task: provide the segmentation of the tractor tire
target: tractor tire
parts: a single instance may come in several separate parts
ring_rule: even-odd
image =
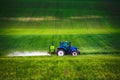
[[[78,54],[78,52],[72,52],[72,56],[77,56]]]
[[[57,55],[60,56],[64,56],[65,55],[65,51],[61,49],[57,51]]]

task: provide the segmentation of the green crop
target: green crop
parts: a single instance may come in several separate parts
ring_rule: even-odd
[[[116,0],[1,0],[0,3],[0,80],[119,80],[120,78],[120,36],[120,11],[119,7],[120,1]],[[67,56],[59,57],[54,55],[47,57],[48,56],[40,57],[42,56],[34,57],[35,56],[27,57],[6,57],[8,54],[16,52],[23,52],[27,51],[30,52],[37,51],[39,52],[44,51],[48,52],[49,47],[53,41],[57,50],[60,41],[69,41],[76,47],[80,49],[81,55],[75,57],[71,56]],[[86,53],[88,55],[82,55]]]
[[[1,35],[0,38],[1,43],[0,46],[1,55],[5,55],[2,53],[9,53],[17,51],[48,51],[49,46],[50,46],[53,41],[56,48],[59,46],[59,42],[64,41],[69,41],[71,42],[73,46],[75,46],[80,49],[81,53],[81,54],[86,53],[86,54],[89,53],[113,53],[120,52],[119,49],[120,51],[120,45],[119,47],[120,41],[119,34],[83,34],[73,35],[75,34],[71,35],[64,35],[60,34],[62,35]]]
[[[0,55],[3,55],[11,52],[18,51],[48,51],[48,47],[50,46],[52,41],[54,41],[56,47],[58,47],[60,41],[70,41],[72,44],[80,49],[82,53],[91,53],[95,52],[99,53],[110,52],[108,53],[117,52],[119,53],[120,48],[119,43],[120,45],[120,40],[119,36],[120,32],[119,25],[120,25],[119,20],[119,12],[120,14],[119,5],[120,1],[112,0],[96,0],[89,1],[87,0],[70,0],[72,1],[66,0],[14,0],[8,1],[5,0],[0,2]]]
[[[74,57],[72,56],[68,56],[60,57],[56,56],[42,57],[0,57],[0,79],[2,80],[13,79],[17,80],[20,79],[29,80],[33,79],[40,80],[62,80],[60,79],[69,80],[86,80],[90,79],[94,80],[95,79],[110,80],[110,79],[114,80],[118,80],[120,77],[120,63],[119,65],[120,59],[120,55],[82,55]]]

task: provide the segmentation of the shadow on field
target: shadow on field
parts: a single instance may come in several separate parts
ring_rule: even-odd
[[[61,18],[64,17],[62,18],[73,16],[90,15],[107,15],[111,16],[114,15],[118,15],[120,14],[120,10],[119,7],[120,1],[116,0],[96,0],[98,1],[94,0],[90,1],[86,0],[70,0],[72,1],[67,0],[63,1],[65,0],[60,1],[54,0],[44,0],[46,1],[42,0],[31,0],[27,1],[15,0],[4,0],[0,1],[0,17],[6,17],[4,16],[9,17],[13,16],[15,17],[20,16],[24,17],[35,16],[33,17],[42,16],[53,16]]]

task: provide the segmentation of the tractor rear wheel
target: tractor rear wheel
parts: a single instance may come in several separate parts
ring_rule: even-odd
[[[57,52],[57,55],[60,56],[64,56],[65,55],[65,51],[61,49],[60,48]]]
[[[76,51],[72,52],[72,56],[77,56],[78,54],[78,52],[74,52]]]

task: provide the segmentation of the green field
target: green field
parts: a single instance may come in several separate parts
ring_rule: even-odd
[[[1,40],[0,49],[1,53],[0,54],[2,55],[6,53],[11,53],[17,51],[48,51],[49,46],[50,46],[53,40],[56,47],[60,46],[59,45],[59,42],[62,41],[66,40],[72,42],[72,46],[73,45],[79,48],[81,52],[81,54],[88,54],[97,53],[95,54],[102,53],[119,53],[120,51],[120,45],[119,47],[120,42],[120,38],[118,37],[120,34],[83,34],[73,35],[75,34],[69,35],[64,35],[60,34],[62,35],[52,35],[54,36],[48,35],[16,35],[18,36],[14,35],[2,35],[0,36]]]
[[[94,80],[114,80],[119,80],[120,78],[120,63],[119,65],[120,59],[120,55],[82,55],[77,57],[69,56],[59,57],[55,56],[43,57],[1,57],[0,60],[0,76],[1,74],[0,79],[3,80],[32,80],[30,79],[37,80],[62,80],[60,79],[69,80],[89,80],[87,79]]]
[[[0,3],[0,76],[0,80],[57,80],[120,80],[120,21],[119,23],[120,17],[120,1],[116,0],[1,0]],[[48,49],[53,40],[56,48],[59,46],[59,41],[69,41],[81,51],[81,55],[73,57],[74,56],[67,56],[59,57],[55,55],[49,56],[43,56],[20,57],[11,57],[5,56],[10,53],[19,52],[24,52],[26,51],[31,52],[36,51],[41,52],[43,51],[48,52]]]
[[[110,17],[105,18],[107,17],[84,16],[80,16],[82,17],[73,17],[73,19],[69,18],[62,18],[64,19],[54,18],[57,20],[52,20],[53,17],[49,18],[43,18],[42,20],[38,20],[42,18],[40,16],[37,21],[35,19],[30,17],[29,20],[23,18],[17,19],[19,18],[6,18],[1,20],[0,33],[0,42],[1,40],[0,49],[0,55],[2,55],[17,51],[48,51],[48,48],[51,44],[53,40],[54,42],[56,47],[58,47],[60,41],[71,41],[74,46],[78,47],[81,51],[81,53],[109,53],[118,53],[120,52],[120,48],[119,43],[120,45],[120,39],[119,35],[120,33],[119,24],[116,19],[116,17],[114,21],[114,19]],[[113,22],[117,21],[116,22],[116,23]]]

